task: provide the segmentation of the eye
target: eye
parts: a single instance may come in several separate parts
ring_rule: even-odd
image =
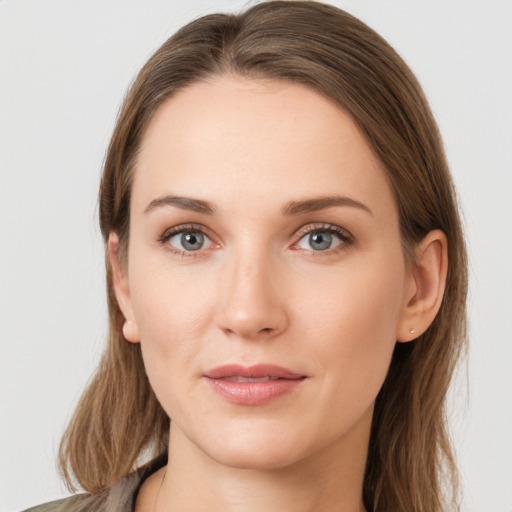
[[[305,232],[296,245],[301,249],[318,252],[326,252],[337,249],[352,243],[351,235],[343,229],[336,226],[322,226],[310,228]]]
[[[194,254],[187,254],[207,249],[213,244],[212,240],[201,230],[192,226],[179,226],[166,231],[158,240],[174,253],[184,256],[191,256]]]
[[[209,244],[210,241],[207,236],[200,232],[196,231],[197,232],[186,232],[179,234],[177,234],[169,238],[169,243],[175,247],[181,250],[190,251],[195,251],[206,248]]]

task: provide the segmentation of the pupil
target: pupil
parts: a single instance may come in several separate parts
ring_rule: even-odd
[[[329,248],[332,241],[332,237],[329,233],[323,232],[310,235],[310,244],[312,248],[319,250],[324,250]]]
[[[200,249],[203,244],[203,235],[199,233],[184,233],[181,237],[181,241],[182,245],[185,249],[193,251]]]

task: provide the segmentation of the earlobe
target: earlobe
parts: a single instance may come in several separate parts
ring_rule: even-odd
[[[131,342],[136,343],[140,342],[140,337],[137,325],[133,320],[126,320],[123,326],[123,334],[127,341]]]
[[[446,281],[448,262],[446,235],[440,230],[433,230],[427,234],[417,247],[415,253],[415,259],[407,283],[403,309],[397,331],[397,341],[402,342],[412,341],[425,332],[433,321],[439,310],[443,299]]]
[[[114,232],[110,232],[107,248],[109,264],[112,272],[112,281],[116,298],[120,309],[125,319],[123,327],[123,334],[126,339],[131,342],[136,343],[140,342],[139,330],[134,318],[132,307],[127,274],[127,269],[123,268],[119,256],[119,240],[118,235]]]

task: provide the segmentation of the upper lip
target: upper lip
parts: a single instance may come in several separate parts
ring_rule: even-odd
[[[250,366],[245,366],[237,364],[230,364],[216,367],[204,373],[204,376],[208,378],[215,379],[238,376],[249,378],[276,377],[286,379],[297,379],[305,377],[304,375],[298,374],[286,368],[271,364],[261,364]]]

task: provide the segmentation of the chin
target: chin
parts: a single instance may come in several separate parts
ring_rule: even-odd
[[[269,447],[262,449],[253,449],[249,446],[244,447],[229,448],[214,454],[217,462],[229,467],[239,469],[266,470],[279,470],[291,466],[300,459],[300,455],[294,450],[283,452],[283,450],[273,449]]]
[[[212,459],[223,465],[231,468],[261,470],[277,470],[289,467],[306,458],[315,451],[315,446],[311,446],[307,439],[297,431],[294,432],[293,428],[283,429],[255,429],[247,428],[231,435],[226,431],[223,436],[217,434],[214,439],[208,439],[202,448]]]

